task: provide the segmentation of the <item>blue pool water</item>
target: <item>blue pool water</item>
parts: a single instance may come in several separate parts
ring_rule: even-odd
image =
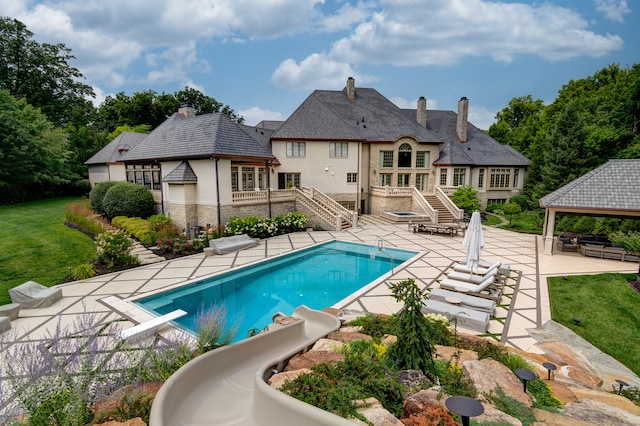
[[[189,313],[175,322],[192,332],[196,330],[196,319],[203,309],[223,305],[227,312],[227,324],[232,325],[241,320],[235,341],[245,339],[250,329],[262,329],[272,322],[272,316],[279,311],[290,316],[296,307],[303,304],[313,309],[322,309],[333,305],[414,256],[417,252],[385,247],[383,253],[373,246],[347,242],[333,241],[215,276],[211,278],[141,299],[135,302],[144,308],[160,315],[180,308]]]

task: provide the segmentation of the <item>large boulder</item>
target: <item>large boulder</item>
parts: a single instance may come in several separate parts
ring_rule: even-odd
[[[284,371],[290,371],[299,370],[305,368],[310,368],[315,365],[328,362],[337,362],[345,360],[345,355],[333,352],[323,351],[310,351],[303,354],[298,354],[291,358]]]
[[[508,368],[499,362],[492,359],[483,359],[481,360],[467,360],[462,364],[465,372],[471,379],[474,382],[475,388],[480,399],[484,399],[483,395],[491,392],[495,393],[499,387],[503,390],[505,394],[530,407],[533,405],[530,397],[524,393],[523,384]]]
[[[306,374],[311,373],[311,370],[306,368],[292,371],[287,371],[275,374],[270,377],[267,382],[272,388],[278,389],[282,387],[286,382],[293,380],[302,374]]]
[[[360,401],[356,401],[355,405],[360,408],[357,409],[358,413],[364,416],[369,422],[375,426],[403,426],[403,423],[382,406],[382,404],[375,398],[367,398],[366,400]],[[353,423],[363,425],[368,424],[358,419],[350,419]]]

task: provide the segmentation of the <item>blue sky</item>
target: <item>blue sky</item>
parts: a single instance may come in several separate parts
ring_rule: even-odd
[[[77,58],[73,63],[95,90],[98,103],[110,94],[149,90],[172,93],[189,85],[233,108],[251,125],[263,119],[286,119],[314,89],[342,90],[349,75],[356,79],[356,87],[373,87],[400,107],[415,108],[418,97],[426,96],[429,109],[457,110],[457,100],[464,95],[470,100],[469,120],[485,130],[512,98],[529,94],[550,104],[564,83],[585,77],[614,62],[626,67],[640,62],[640,2],[633,0],[549,0],[545,1],[511,0],[337,0],[52,0],[46,1],[0,0],[0,16],[8,16],[24,22],[39,42],[64,43]]]

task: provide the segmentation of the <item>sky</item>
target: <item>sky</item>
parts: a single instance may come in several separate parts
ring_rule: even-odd
[[[39,43],[64,43],[76,58],[70,64],[79,69],[96,93],[94,104],[98,105],[109,95],[147,91],[173,93],[190,86],[229,106],[251,126],[262,120],[284,120],[315,90],[342,90],[348,77],[355,77],[356,87],[374,88],[401,108],[415,108],[419,96],[427,97],[428,109],[457,110],[457,101],[464,96],[469,99],[469,122],[486,130],[512,98],[529,95],[550,104],[565,83],[590,76],[613,62],[625,67],[640,63],[640,0],[335,0],[0,0],[0,16],[15,18],[24,23]]]

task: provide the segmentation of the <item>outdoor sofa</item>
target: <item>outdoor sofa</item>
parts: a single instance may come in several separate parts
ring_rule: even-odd
[[[210,247],[213,248],[214,253],[220,255],[234,252],[240,250],[242,250],[253,247],[257,245],[257,241],[246,234],[236,235],[214,239],[209,241]]]
[[[53,287],[49,288],[33,281],[28,281],[18,286],[8,290],[12,302],[20,304],[21,308],[27,309],[34,308],[43,308],[51,306],[54,303],[62,298],[62,288]]]
[[[602,259],[610,259],[623,261],[638,262],[639,260],[639,256],[627,253],[624,248],[615,246],[608,247],[601,244],[593,243],[587,243],[580,246],[580,253],[585,256],[590,257],[594,257]]]

